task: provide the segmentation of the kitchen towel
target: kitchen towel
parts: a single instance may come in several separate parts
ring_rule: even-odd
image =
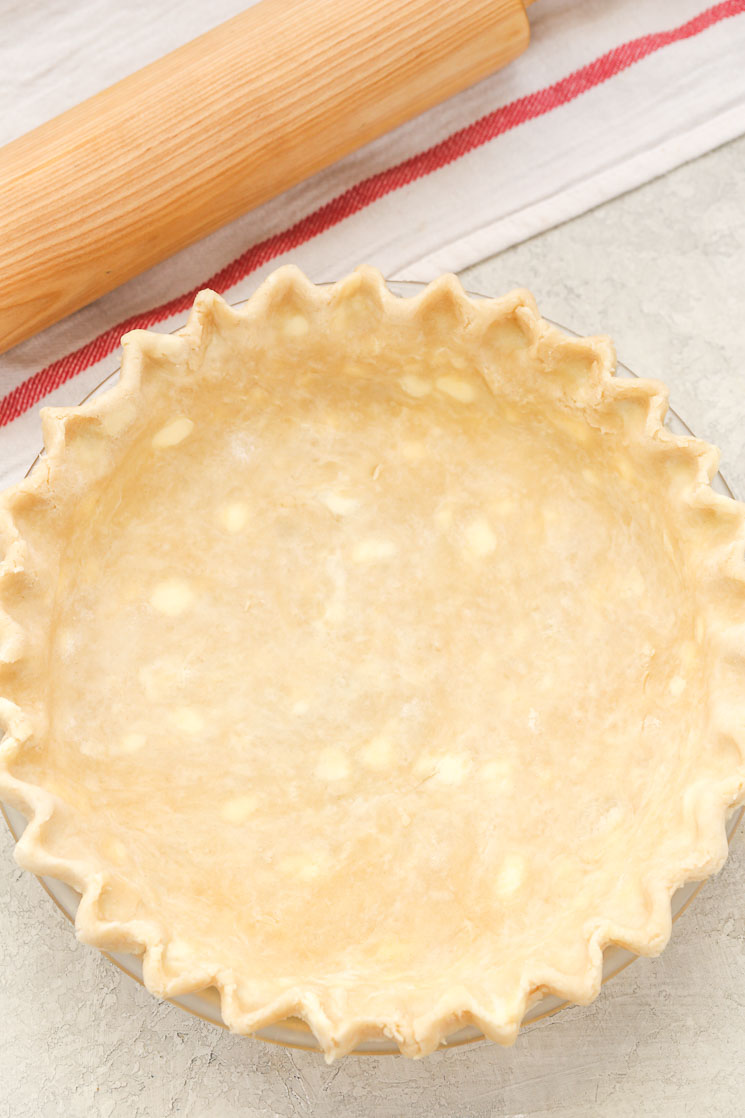
[[[197,290],[210,286],[234,302],[246,297],[272,268],[292,260],[316,281],[339,277],[361,262],[373,263],[389,278],[426,279],[465,267],[643,183],[745,131],[745,0],[707,4],[700,0],[540,0],[529,9],[533,37],[529,50],[509,67],[341,161],[0,357],[0,487],[22,477],[40,445],[39,404],[75,404],[117,366],[120,334],[138,326],[168,331],[181,324]],[[208,6],[170,2],[145,7],[136,0],[75,0],[64,6],[45,0],[11,0],[0,15],[0,143],[11,139],[245,7],[245,0],[212,0]]]

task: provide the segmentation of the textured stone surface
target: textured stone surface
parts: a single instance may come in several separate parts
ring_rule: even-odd
[[[76,944],[69,926],[34,879],[14,867],[9,835],[0,827],[0,1118],[159,1118],[170,1115],[198,1118],[318,1117],[397,1118],[427,1114],[428,1118],[597,1118],[673,1117],[732,1118],[741,1114],[745,1059],[745,847],[741,831],[723,874],[708,884],[677,924],[671,945],[659,960],[639,960],[608,984],[593,1007],[570,1009],[525,1030],[514,1049],[502,1050],[487,1044],[436,1055],[418,1063],[390,1057],[350,1057],[330,1068],[317,1056],[234,1037],[155,1000],[93,950]],[[519,284],[533,289],[545,314],[580,331],[610,333],[624,362],[641,375],[659,376],[671,385],[673,405],[694,430],[723,447],[722,470],[739,495],[745,495],[745,394],[743,294],[745,290],[745,138],[582,217],[469,270],[463,278],[471,289],[498,292]]]

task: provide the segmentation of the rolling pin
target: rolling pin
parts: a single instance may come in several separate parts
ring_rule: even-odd
[[[523,0],[265,0],[0,149],[0,353],[421,112],[474,83],[515,58],[529,43],[529,28]]]

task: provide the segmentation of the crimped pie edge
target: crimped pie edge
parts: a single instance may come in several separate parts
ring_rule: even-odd
[[[33,650],[28,623],[18,623],[15,606],[39,580],[39,555],[33,557],[18,522],[20,513],[53,489],[58,471],[79,431],[97,421],[112,438],[124,435],[138,400],[141,378],[151,364],[165,362],[194,367],[210,331],[225,323],[261,318],[284,303],[310,311],[325,304],[342,305],[360,294],[380,305],[384,316],[400,323],[417,316],[423,321],[444,314],[479,339],[498,321],[516,321],[542,356],[559,353],[550,370],[573,403],[633,401],[644,406],[644,423],[636,438],[650,453],[668,449],[695,469],[680,499],[692,509],[706,509],[718,526],[707,567],[718,570],[724,590],[736,605],[731,623],[722,625],[720,609],[715,618],[719,657],[742,666],[745,649],[745,506],[713,492],[709,486],[718,466],[718,451],[701,440],[673,435],[664,426],[668,391],[656,381],[614,379],[614,352],[606,337],[571,339],[540,317],[531,294],[516,290],[500,299],[472,300],[454,275],[442,276],[413,299],[393,296],[376,270],[362,267],[335,285],[314,286],[294,265],[276,270],[241,309],[232,309],[213,291],[199,293],[186,326],[174,336],[134,331],[125,336],[120,380],[113,388],[77,407],[41,409],[45,452],[26,479],[0,496],[0,534],[6,553],[0,568],[0,687]],[[725,823],[729,810],[745,796],[745,740],[740,729],[745,698],[717,704],[718,728],[733,737],[740,761],[722,781],[694,781],[685,801],[691,836],[689,857],[645,884],[651,912],[645,929],[633,929],[598,918],[586,922],[584,932],[590,966],[573,975],[546,967],[523,976],[520,994],[513,1004],[495,1003],[486,989],[479,998],[457,986],[442,997],[427,1015],[411,1020],[339,1020],[318,995],[299,989],[289,990],[254,1013],[246,1013],[237,1002],[235,976],[189,964],[174,978],[163,966],[169,935],[153,921],[107,922],[98,913],[98,902],[109,881],[106,873],[46,851],[43,831],[56,803],[47,790],[14,777],[9,768],[30,737],[30,721],[21,706],[0,695],[0,724],[6,733],[0,748],[0,794],[27,817],[28,824],[16,848],[16,858],[24,868],[65,881],[82,895],[75,922],[79,939],[100,948],[142,954],[145,985],[158,996],[173,996],[217,986],[225,1023],[236,1032],[249,1033],[292,1015],[306,1020],[329,1060],[351,1051],[363,1038],[384,1033],[394,1039],[404,1054],[418,1057],[434,1050],[445,1037],[470,1022],[499,1044],[512,1044],[527,1008],[547,993],[584,1005],[600,991],[603,947],[615,942],[639,954],[657,954],[665,946],[671,931],[671,896],[680,885],[718,871],[727,854]],[[562,352],[582,356],[582,378],[574,373],[563,383]]]

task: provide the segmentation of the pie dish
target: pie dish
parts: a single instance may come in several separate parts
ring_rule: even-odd
[[[502,1044],[513,1041],[526,1008],[546,993],[585,1003],[598,993],[604,945],[656,954],[670,935],[670,895],[681,883],[714,873],[726,856],[725,818],[744,792],[743,722],[744,508],[710,490],[718,454],[705,443],[665,431],[666,390],[656,382],[616,380],[607,338],[570,339],[541,319],[527,292],[475,303],[447,276],[414,299],[397,299],[370,268],[329,287],[315,288],[295,268],[282,268],[238,312],[205,291],[180,335],[128,334],[119,385],[78,408],[44,410],[45,457],[3,501],[0,794],[31,820],[16,849],[21,865],[68,882],[83,895],[76,918],[79,938],[106,949],[142,953],[145,982],[161,997],[216,986],[227,1026],[246,1033],[293,1014],[307,1021],[330,1058],[381,1032],[416,1057],[469,1021]]]

